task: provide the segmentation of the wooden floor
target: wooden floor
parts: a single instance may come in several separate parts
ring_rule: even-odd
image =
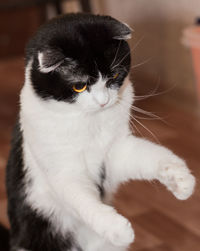
[[[130,219],[135,230],[136,235],[136,239],[130,250],[135,251],[200,251],[200,198],[199,194],[200,190],[199,182],[200,174],[200,118],[189,112],[184,111],[179,107],[170,105],[169,103],[163,102],[161,98],[157,99],[153,97],[136,105],[150,111],[155,112],[167,122],[166,124],[158,120],[139,120],[153,132],[162,144],[168,147],[185,159],[192,170],[197,179],[197,184],[195,193],[188,201],[178,201],[161,185],[157,182],[142,182],[134,181],[122,186],[116,196],[115,204],[118,210],[124,215]],[[19,90],[23,82],[23,57],[0,62],[0,221],[8,226],[8,222],[6,214],[6,196],[4,183],[5,167],[9,149],[9,144],[11,129],[14,122],[17,110]],[[150,139],[156,141],[145,129],[138,125],[141,134]]]

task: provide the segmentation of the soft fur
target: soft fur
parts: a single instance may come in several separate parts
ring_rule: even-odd
[[[9,203],[9,214],[11,225],[11,250],[48,251],[125,251],[134,239],[134,234],[131,224],[111,206],[113,194],[121,183],[133,179],[159,180],[179,199],[187,199],[193,192],[195,181],[184,161],[167,149],[143,139],[133,136],[129,127],[129,115],[134,96],[133,87],[128,77],[130,62],[130,50],[125,39],[129,38],[131,32],[128,26],[110,17],[78,14],[73,14],[58,17],[42,27],[28,45],[25,81],[20,98],[21,106],[19,120],[15,128],[11,152],[8,164],[7,175],[7,183]],[[87,89],[81,93],[76,93],[73,89],[73,85],[87,83]]]

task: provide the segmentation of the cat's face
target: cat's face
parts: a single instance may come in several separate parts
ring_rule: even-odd
[[[51,21],[42,27],[36,35],[30,42],[27,48],[27,61],[33,59],[31,74],[31,81],[35,91],[42,99],[52,99],[78,105],[82,109],[86,111],[95,111],[104,109],[109,107],[116,103],[119,97],[119,90],[122,85],[125,78],[128,74],[130,66],[130,50],[126,40],[130,35],[130,29],[125,25],[110,17],[79,14],[72,14],[60,17]]]

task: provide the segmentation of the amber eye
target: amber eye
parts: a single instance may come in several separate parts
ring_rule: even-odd
[[[113,79],[116,79],[119,75],[119,73],[116,73],[113,77]]]
[[[81,84],[83,83],[79,84],[75,84],[73,87],[73,90],[76,92],[80,93],[86,90],[87,86],[87,84]]]

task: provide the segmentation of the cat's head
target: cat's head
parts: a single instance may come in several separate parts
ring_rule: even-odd
[[[117,102],[119,90],[128,74],[130,66],[130,50],[126,39],[130,38],[131,34],[130,28],[126,25],[108,16],[93,15],[85,14],[67,14],[54,19],[42,26],[27,46],[26,54],[27,64],[31,61],[32,63],[30,75],[30,79],[35,92],[43,99],[52,99],[78,105],[83,109],[90,111],[95,111],[110,107]]]

